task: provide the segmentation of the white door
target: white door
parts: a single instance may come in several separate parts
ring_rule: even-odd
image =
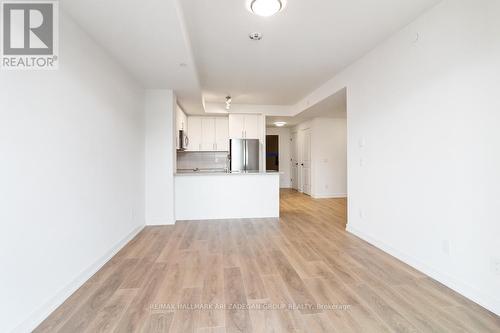
[[[202,131],[202,135],[201,150],[204,151],[214,151],[215,149],[216,136],[215,127],[215,118],[207,118],[203,117],[201,123]]]
[[[311,195],[311,133],[310,128],[302,131],[301,150],[301,161],[300,165],[301,171],[301,188],[302,192],[306,194]]]
[[[299,162],[298,153],[299,149],[298,144],[298,136],[297,132],[293,133],[292,132],[291,145],[291,165],[292,171],[291,175],[292,181],[292,188],[298,190],[299,190]]]
[[[200,151],[201,149],[202,137],[202,122],[200,117],[188,117],[188,139],[189,141],[187,146],[187,150],[192,151]]]
[[[260,139],[262,135],[261,131],[262,127],[262,116],[260,115],[246,115],[245,117],[244,138],[249,139]]]
[[[229,151],[229,131],[228,118],[224,117],[225,118],[218,117],[220,118],[216,118],[215,124],[216,142],[215,150],[218,151]]]
[[[245,123],[245,115],[234,114],[230,114],[232,115],[229,115],[229,137],[233,139],[243,139],[244,137]]]

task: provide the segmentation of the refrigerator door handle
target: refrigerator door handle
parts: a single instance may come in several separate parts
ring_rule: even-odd
[[[248,148],[246,140],[244,142],[244,171],[247,171],[248,161]]]

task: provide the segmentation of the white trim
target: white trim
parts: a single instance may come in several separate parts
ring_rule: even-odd
[[[41,323],[54,311],[99,270],[121,249],[141,231],[142,231],[145,226],[144,225],[136,228],[117,244],[110,249],[105,255],[100,258],[92,265],[82,272],[79,276],[66,286],[59,291],[51,300],[34,312],[18,326],[12,332],[31,332]]]
[[[315,199],[319,199],[336,198],[347,198],[347,194],[345,193],[336,193],[338,194],[333,193],[335,194],[317,195],[313,195],[311,196]]]
[[[346,230],[352,234],[360,238],[382,250],[434,279],[467,298],[476,303],[498,315],[500,315],[500,300],[485,294],[474,287],[438,269],[431,267],[417,259],[402,252],[352,227],[348,223]]]

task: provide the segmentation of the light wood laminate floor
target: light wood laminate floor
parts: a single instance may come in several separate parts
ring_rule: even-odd
[[[39,326],[34,332],[195,332],[199,333],[218,332],[500,332],[500,318],[408,266],[345,231],[346,215],[346,199],[327,199],[315,200],[291,190],[281,192],[281,219],[206,221],[179,222],[174,226],[146,228]]]

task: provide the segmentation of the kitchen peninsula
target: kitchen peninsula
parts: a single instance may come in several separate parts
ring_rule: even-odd
[[[279,172],[256,172],[205,172],[177,173],[175,177],[175,211],[177,220],[192,220],[246,218],[279,218]]]
[[[178,110],[177,121],[178,132],[177,149],[177,164],[175,178],[175,212],[176,220],[195,220],[253,218],[279,218],[279,172],[265,172],[265,117],[260,114],[230,114],[226,116],[187,116]]]

